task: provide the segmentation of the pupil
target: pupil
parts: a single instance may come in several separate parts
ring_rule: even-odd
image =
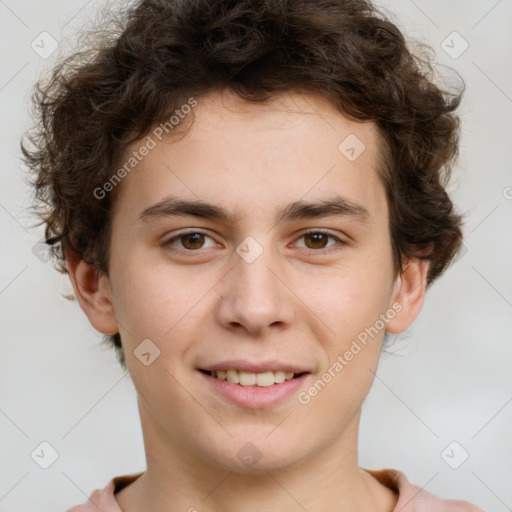
[[[313,244],[318,244],[320,241],[320,243],[324,248],[325,244],[321,244],[321,240],[319,239],[324,238],[324,243],[325,241],[326,235],[325,235],[321,233],[316,233],[318,234],[314,234],[308,235],[308,236],[313,239]]]
[[[187,247],[190,248],[199,248],[195,245],[199,242],[199,246],[201,245],[202,237],[203,235],[199,233],[193,233],[195,234],[190,234],[185,236],[186,243],[185,246],[191,245],[194,247]],[[190,245],[189,243],[190,239],[194,239]]]

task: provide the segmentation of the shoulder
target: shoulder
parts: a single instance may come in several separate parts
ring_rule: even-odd
[[[443,499],[415,485],[411,484],[402,472],[392,469],[384,469],[379,471],[371,470],[366,470],[381,483],[399,494],[398,501],[393,512],[486,512],[480,508],[464,500]]]
[[[114,494],[122,489],[137,479],[142,473],[120,476],[112,478],[104,488],[95,490],[92,492],[87,502],[81,505],[74,506],[66,512],[98,512],[99,509],[102,512],[122,512],[117,503]]]

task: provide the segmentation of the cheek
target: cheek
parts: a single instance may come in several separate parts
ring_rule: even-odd
[[[362,331],[374,325],[380,314],[384,313],[388,307],[392,289],[392,284],[390,269],[391,262],[381,264],[375,259],[368,259],[365,264],[355,264],[334,271],[323,287],[315,289],[314,293],[309,293],[308,299],[324,322],[329,327],[330,337],[333,349],[343,350],[347,342],[357,337]]]
[[[146,338],[158,340],[163,340],[173,327],[186,313],[190,309],[188,305],[192,298],[184,284],[165,276],[156,268],[140,263],[135,265],[125,261],[125,265],[115,277],[113,292],[114,309],[120,326],[123,342],[129,345],[140,343],[141,340]]]
[[[379,359],[385,330],[380,315],[387,312],[385,297],[371,286],[363,286],[364,281],[352,278],[344,283],[347,287],[344,293],[339,293],[329,301],[324,298],[324,311],[330,311],[330,315],[326,318],[326,322],[335,333],[323,338],[323,346],[326,355],[322,367],[310,385],[298,397],[298,402],[306,406],[305,413],[320,417],[333,436],[358,412],[372,384]]]
[[[320,380],[305,398],[312,397],[321,390],[323,397],[318,402],[325,400],[336,405],[339,411],[359,406],[369,390],[374,377],[373,373],[377,367],[386,325],[385,320],[392,320],[395,311],[390,311],[389,303],[392,286],[390,270],[391,260],[382,263],[376,258],[368,258],[364,264],[351,266],[333,275],[324,291],[310,296],[311,302],[328,328],[329,336],[323,336],[323,347],[326,353],[326,361],[319,376]]]

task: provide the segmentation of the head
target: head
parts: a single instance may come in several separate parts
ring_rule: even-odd
[[[450,94],[432,82],[430,61],[411,54],[399,29],[365,1],[285,2],[141,1],[127,12],[120,33],[100,41],[88,54],[78,54],[61,63],[46,82],[39,83],[34,99],[40,119],[21,147],[33,172],[36,197],[58,268],[69,273],[77,298],[92,324],[117,349],[122,365],[127,365],[139,395],[142,420],[156,437],[176,439],[194,455],[232,469],[238,451],[248,442],[256,443],[264,456],[262,467],[286,466],[320,452],[337,441],[340,431],[356,429],[360,408],[372,382],[385,333],[403,332],[419,314],[426,289],[445,271],[461,245],[461,222],[445,189],[457,151],[459,122],[454,113],[462,93]],[[211,373],[230,364],[245,366],[265,364],[301,373],[295,398],[266,408],[235,405],[222,397],[203,410],[197,403],[208,404]],[[320,424],[319,438],[306,443],[300,440]],[[292,411],[294,420],[267,434]],[[222,447],[231,438],[233,450],[228,454]]]

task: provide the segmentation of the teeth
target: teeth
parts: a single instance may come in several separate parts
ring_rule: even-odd
[[[251,386],[255,385],[257,381],[256,374],[251,372],[239,371],[239,384],[243,386]]]
[[[226,373],[226,380],[231,383],[235,384],[239,384],[239,372],[238,372],[234,370],[227,370]]]
[[[256,384],[261,387],[268,386],[275,384],[275,377],[274,372],[266,372],[262,373],[254,374],[255,376]]]
[[[290,378],[293,378],[293,372],[276,371],[278,372],[274,372],[274,379],[275,383],[281,383],[285,381],[287,373],[292,373],[292,377]]]
[[[212,376],[222,380],[226,380],[231,383],[246,386],[255,386],[265,387],[284,382],[286,380],[290,380],[295,376],[294,372],[277,371],[275,372],[270,371],[259,373],[231,370],[220,370],[211,372]]]

